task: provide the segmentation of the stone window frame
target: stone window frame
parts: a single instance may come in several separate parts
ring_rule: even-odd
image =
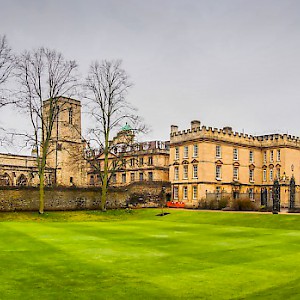
[[[183,179],[186,180],[188,179],[188,165],[183,165]]]
[[[189,148],[186,144],[186,146],[184,146],[183,151],[183,158],[188,158],[189,156]]]
[[[192,196],[193,200],[197,200],[198,198],[198,186],[194,185],[192,189]]]
[[[182,189],[183,193],[183,199],[186,200],[188,199],[188,186],[183,186],[183,191]]]

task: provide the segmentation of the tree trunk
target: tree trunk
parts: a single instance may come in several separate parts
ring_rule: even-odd
[[[108,138],[109,134],[107,132],[105,139],[104,159],[104,163],[103,178],[102,184],[101,203],[101,209],[102,211],[106,211],[107,192],[108,190],[108,161],[109,151],[108,153],[109,145]]]
[[[44,213],[44,172],[43,169],[40,175],[40,179],[39,194],[39,213],[42,214]]]
[[[46,160],[46,156],[48,145],[48,143],[45,143],[43,148],[41,161],[39,173],[40,173],[40,177],[39,196],[39,213],[42,214],[44,213],[44,194],[45,196],[44,188],[45,176]]]
[[[107,195],[107,177],[104,173],[103,184],[102,184],[101,201],[101,209],[102,211],[106,211],[106,207]]]

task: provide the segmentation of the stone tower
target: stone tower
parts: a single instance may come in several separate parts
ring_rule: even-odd
[[[87,182],[86,167],[86,163],[83,157],[84,147],[84,143],[82,142],[81,131],[81,102],[72,98],[59,97],[55,103],[58,110],[58,114],[52,130],[51,141],[47,162],[48,167],[53,168],[55,176],[55,183],[59,186],[85,186]],[[44,102],[44,112],[49,110],[49,99]]]

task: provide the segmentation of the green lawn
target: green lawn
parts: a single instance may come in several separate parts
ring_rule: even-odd
[[[41,217],[34,213],[0,213],[0,299],[183,299],[300,299],[300,215],[278,215],[266,214],[169,210],[170,214],[163,217],[156,216],[158,210],[151,209],[147,210],[96,212],[53,212]]]

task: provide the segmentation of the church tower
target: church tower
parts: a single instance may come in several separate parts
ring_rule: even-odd
[[[83,156],[84,150],[84,143],[82,142],[81,129],[81,102],[74,99],[64,97],[60,97],[55,102],[57,114],[52,131],[51,140],[47,162],[47,166],[54,169],[55,178],[54,182],[59,186],[85,186],[87,182],[86,167],[86,163]],[[49,100],[45,100],[43,110],[45,111],[49,110]]]

